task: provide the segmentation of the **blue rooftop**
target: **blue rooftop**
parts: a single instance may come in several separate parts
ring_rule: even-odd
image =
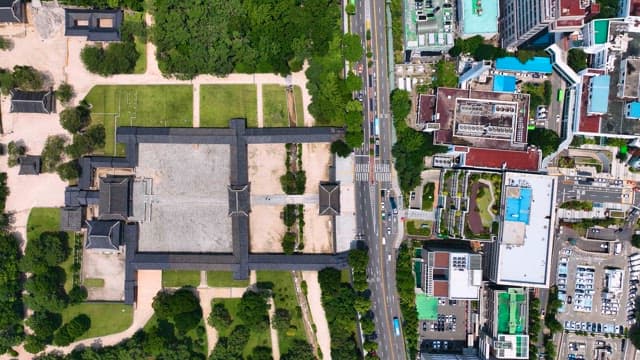
[[[635,101],[630,103],[627,106],[627,117],[636,119],[640,119],[640,102]]]
[[[493,91],[498,92],[507,92],[514,93],[516,88],[516,78],[513,76],[495,75],[493,83]]]
[[[532,188],[520,188],[520,195],[518,198],[512,197],[507,197],[506,202],[505,213],[506,211],[505,221],[523,222],[528,225],[531,207],[532,192]]]
[[[587,111],[589,113],[597,113],[602,114],[607,113],[608,109],[610,76],[608,75],[601,75],[593,77],[591,80],[590,87],[589,99]]]
[[[495,68],[499,71],[524,72],[530,72],[550,74],[552,73],[552,68],[551,59],[547,57],[534,57],[528,60],[523,64],[517,57],[504,57],[496,59]]]
[[[485,0],[481,2],[477,0],[463,0],[461,3],[463,8],[462,31],[463,35],[492,34],[498,31],[498,0]]]

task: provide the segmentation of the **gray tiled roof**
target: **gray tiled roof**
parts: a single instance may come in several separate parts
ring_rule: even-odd
[[[86,36],[88,41],[121,41],[121,35],[120,30],[123,20],[123,10],[107,10],[85,9],[66,9],[65,11],[65,36]],[[109,21],[111,26],[100,26],[101,21]],[[80,25],[79,22],[87,23],[85,25]]]
[[[61,231],[80,231],[82,226],[83,212],[82,207],[76,206],[74,207],[65,207],[61,209]]]
[[[87,249],[110,250],[118,250],[121,243],[121,234],[122,230],[120,221],[108,220],[95,220],[91,221],[87,221],[87,240],[85,246]]]
[[[116,218],[122,218],[126,219],[130,214],[131,205],[130,204],[131,200],[130,195],[130,178],[122,176],[108,176],[100,179],[99,202],[99,216],[101,219]]]
[[[17,89],[13,89],[10,91],[11,97],[11,103],[10,112],[15,113],[39,113],[48,114],[54,112],[55,102],[52,91],[22,91]]]
[[[22,23],[26,21],[25,12],[25,5],[23,0],[0,0],[0,23]]]
[[[340,189],[339,184],[335,183],[325,182],[321,182],[319,185],[319,215],[340,215]]]
[[[18,175],[39,175],[41,168],[41,157],[39,156],[26,155],[19,157],[19,161],[20,166]]]

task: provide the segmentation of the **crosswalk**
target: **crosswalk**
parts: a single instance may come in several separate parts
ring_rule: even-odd
[[[376,181],[381,182],[391,182],[391,169],[389,163],[382,163],[376,162],[374,165],[374,176]],[[355,180],[360,182],[369,181],[370,174],[370,170],[369,163],[355,163]]]
[[[369,180],[369,164],[368,162],[366,163],[356,163],[355,166],[355,177],[356,181],[365,182]]]

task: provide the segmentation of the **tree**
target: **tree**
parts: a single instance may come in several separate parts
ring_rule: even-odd
[[[135,65],[140,55],[135,48],[135,44],[129,40],[124,42],[112,43],[105,48],[98,46],[87,46],[81,50],[81,58],[88,71],[104,76],[108,76],[116,74],[124,74],[131,73],[135,70]]]
[[[345,143],[345,142],[341,140],[337,140],[332,143],[331,144],[331,149],[330,147],[331,152],[339,156],[344,158],[348,157],[351,153],[352,152],[352,148]]]
[[[215,328],[220,331],[224,331],[232,323],[232,319],[230,314],[224,303],[217,302],[213,305],[211,313],[208,319],[208,323]]]
[[[350,2],[346,5],[345,10],[345,12],[349,15],[355,15],[356,11],[355,5]]]
[[[284,206],[283,217],[283,221],[285,225],[285,226],[290,227],[294,225],[297,219],[296,208],[295,204],[288,204]]]
[[[27,242],[24,256],[21,262],[21,266],[24,271],[39,274],[50,272],[50,268],[59,265],[69,257],[68,236],[66,232],[44,232],[38,237]]]
[[[363,82],[361,77],[350,71],[346,79],[345,80],[345,87],[346,91],[353,92],[362,90],[363,86]]]
[[[55,171],[55,170],[62,160],[62,156],[66,139],[64,136],[58,135],[53,135],[48,137],[46,141],[43,149],[41,155],[41,168],[43,172],[51,172]]]
[[[66,154],[70,156],[73,159],[77,159],[84,155],[93,152],[93,147],[91,143],[91,139],[85,134],[74,134],[72,143],[66,146],[65,149]]]
[[[60,164],[56,169],[56,171],[62,180],[67,181],[75,179],[79,177],[81,169],[78,160],[72,160],[65,163]]]
[[[528,132],[528,144],[536,146],[542,151],[543,158],[551,154],[557,150],[559,145],[561,141],[558,135],[555,131],[549,129],[541,128],[537,128]]]
[[[179,315],[199,310],[201,311],[199,301],[193,293],[192,291],[183,288],[178,290],[172,294],[164,291],[159,292],[154,298],[152,305],[153,308],[157,317],[161,319],[167,319],[171,320]]]
[[[46,311],[36,311],[26,320],[26,324],[38,337],[42,339],[46,339],[52,336],[57,329],[61,326],[62,322],[62,318],[60,314]]]
[[[61,346],[65,346],[69,344],[74,340],[83,334],[88,331],[91,326],[91,319],[87,315],[83,314],[79,314],[70,321],[64,325],[55,333],[53,341],[55,345]]]
[[[250,360],[273,360],[272,353],[272,349],[268,347],[262,346],[258,346],[253,349],[253,350],[252,354],[247,358]]]
[[[103,148],[105,145],[105,138],[106,134],[104,126],[102,124],[98,124],[88,128],[85,134],[88,138],[92,148],[94,149]]]
[[[82,286],[78,286],[76,285],[74,286],[73,286],[68,295],[70,304],[78,304],[86,300],[88,296],[88,293],[86,288]]]
[[[346,60],[350,62],[355,62],[359,61],[362,57],[363,53],[362,41],[359,35],[355,34],[348,33],[343,35],[343,53]]]
[[[7,146],[8,158],[8,166],[11,167],[18,165],[19,158],[24,155],[25,155],[26,151],[26,147],[13,141],[10,141]]]
[[[25,340],[24,347],[25,350],[30,353],[35,354],[36,354],[44,350],[45,350],[47,343],[44,339],[38,336],[32,335],[28,335]]]
[[[30,91],[39,90],[42,88],[44,80],[42,74],[34,68],[30,66],[23,66],[17,65],[13,67],[13,72],[12,76],[15,86],[21,89]]]
[[[0,50],[10,50],[13,46],[13,44],[11,40],[4,37],[0,36]]]
[[[587,56],[585,52],[581,49],[573,48],[569,50],[567,57],[567,64],[576,72],[578,72],[586,68],[587,68]]]
[[[291,316],[288,310],[283,308],[276,308],[273,321],[272,327],[280,332],[285,332],[290,327],[291,323]]]
[[[283,360],[315,360],[316,358],[313,353],[313,351],[311,347],[305,340],[295,339],[287,352],[280,358]]]
[[[282,245],[284,253],[290,255],[294,253],[295,249],[296,238],[297,238],[296,234],[291,232],[286,232],[283,237],[282,240]]]
[[[79,106],[77,107],[67,108],[60,113],[60,122],[63,128],[73,134],[78,132],[88,125],[89,120],[89,116],[83,116],[87,114],[83,107]]]
[[[38,311],[61,312],[67,305],[67,297],[64,291],[63,286],[65,278],[64,270],[60,268],[50,268],[47,272],[40,274],[33,275],[24,283],[25,290],[29,293],[25,298],[25,302],[28,307],[36,312]]]
[[[75,95],[75,93],[73,87],[69,84],[65,82],[64,82],[59,85],[59,86],[55,93],[57,99],[60,100],[62,104],[68,104],[70,101]]]
[[[245,324],[251,328],[263,329],[267,327],[269,321],[267,312],[268,306],[265,295],[248,290],[243,295],[237,309],[237,315]]]
[[[637,248],[640,248],[640,236],[639,234],[635,234],[632,236],[631,243],[632,245]]]
[[[354,307],[358,313],[363,314],[367,313],[371,308],[371,300],[367,298],[366,298],[361,295],[362,296],[357,296],[355,299]]]

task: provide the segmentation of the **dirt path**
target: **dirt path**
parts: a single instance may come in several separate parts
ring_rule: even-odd
[[[331,347],[329,330],[325,312],[321,302],[321,290],[318,281],[318,272],[312,271],[302,271],[302,278],[307,282],[307,298],[313,322],[316,326],[316,332],[317,342],[324,359],[330,358],[331,351]]]
[[[200,127],[200,84],[194,84],[193,87],[193,127],[196,128]]]
[[[308,302],[301,285],[302,281],[302,272],[298,271],[293,271],[293,279],[295,287],[296,295],[298,299],[298,303],[301,309],[303,321],[308,342],[312,346],[314,354],[317,354],[318,346],[317,340],[312,327],[313,321],[311,316]]]
[[[271,337],[272,347],[272,352],[273,360],[280,360],[280,355],[279,342],[277,330],[274,329],[273,326],[269,326],[270,333]],[[274,319],[275,311],[275,306],[273,300],[273,298],[269,298],[268,305],[269,303],[269,315],[270,323],[273,323]]]
[[[260,128],[264,127],[264,121],[263,100],[263,86],[264,85],[260,84],[256,86],[257,109],[257,119],[258,127]]]

